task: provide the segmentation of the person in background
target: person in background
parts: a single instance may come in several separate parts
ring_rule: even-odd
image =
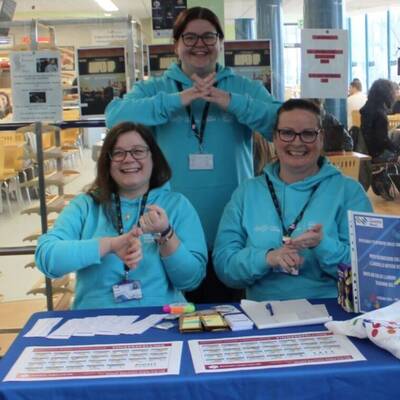
[[[391,114],[400,114],[400,83],[398,83],[396,89],[396,99],[392,107]]]
[[[353,126],[352,121],[352,111],[359,111],[363,105],[367,102],[367,97],[362,91],[362,84],[360,80],[355,77],[350,84],[349,89],[349,94],[347,98],[347,125],[348,131]]]
[[[276,112],[280,104],[270,95],[261,82],[236,75],[231,69],[222,67],[217,61],[222,51],[224,34],[217,16],[207,8],[193,7],[183,11],[176,19],[173,30],[174,47],[180,62],[171,65],[163,76],[136,83],[130,92],[121,99],[114,99],[106,108],[106,124],[110,127],[123,120],[134,121],[152,126],[155,137],[172,167],[173,175],[171,182],[172,188],[188,197],[198,212],[205,231],[209,252],[212,248],[219,220],[224,207],[237,185],[246,178],[253,176],[252,140],[254,131],[259,131],[263,136],[271,138]],[[214,302],[238,300],[242,294],[226,289],[216,278],[210,264],[205,282],[196,293],[189,294],[189,300],[196,302]]]
[[[368,94],[368,99],[365,105],[360,109],[361,119],[361,129],[368,150],[368,154],[372,157],[373,161],[379,162],[383,162],[397,159],[398,146],[389,139],[389,127],[387,115],[392,108],[396,98],[396,84],[390,80],[384,79],[378,79],[372,85]]]
[[[353,179],[344,175],[322,155],[324,135],[321,118],[321,110],[312,102],[302,99],[294,99],[286,101],[279,110],[273,138],[278,160],[268,165],[261,176],[248,180],[240,185],[225,208],[218,230],[213,257],[217,274],[224,283],[232,287],[246,289],[246,298],[257,301],[308,298],[337,298],[337,267],[339,263],[350,263],[350,249],[347,214],[348,210],[372,212],[372,206],[362,186]]]
[[[77,196],[60,214],[51,230],[40,237],[35,255],[36,265],[49,278],[57,278],[76,271],[76,288],[73,309],[148,306],[160,306],[168,303],[185,301],[182,291],[195,289],[204,277],[207,253],[204,235],[198,215],[188,200],[181,193],[174,193],[169,190],[170,168],[151,132],[143,126],[130,123],[122,123],[111,129],[105,138],[97,164],[97,177],[88,192]]]
[[[351,151],[353,150],[353,140],[351,136],[344,126],[337,120],[335,116],[326,110],[323,105],[323,100],[314,98],[316,99],[309,99],[309,101],[313,102],[316,106],[320,108],[321,112],[322,124],[322,128],[324,132],[324,146],[323,150],[326,152]]]

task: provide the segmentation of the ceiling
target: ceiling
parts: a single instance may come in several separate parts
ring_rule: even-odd
[[[29,20],[33,18],[43,19],[104,17],[104,12],[94,0],[18,0],[16,12],[14,19],[25,20]],[[151,0],[112,0],[120,10],[111,14],[115,17],[131,15],[136,19],[142,20],[151,17]],[[225,20],[229,21],[238,18],[255,18],[256,10],[256,0],[225,0]],[[363,12],[370,8],[387,8],[391,6],[399,5],[399,0],[342,0],[345,5],[347,14]],[[302,14],[303,0],[282,0],[283,21],[294,21],[302,19]]]

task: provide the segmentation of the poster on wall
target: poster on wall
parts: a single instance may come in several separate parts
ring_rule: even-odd
[[[301,49],[302,53],[301,64],[301,97],[310,98],[346,98],[348,91],[348,33],[346,30],[332,29],[303,29],[301,32]]]
[[[153,35],[155,38],[159,38],[166,37],[170,38],[172,34],[172,28],[175,21],[180,12],[187,8],[187,0],[152,0],[152,17]]]
[[[149,72],[150,76],[161,76],[165,70],[167,70],[170,65],[178,60],[174,50],[174,44],[163,44],[159,45],[148,45],[149,61]]]
[[[78,82],[80,98],[81,116],[103,115],[106,105],[115,97],[122,97],[126,92],[127,83],[126,78],[126,74],[125,47],[109,47],[105,48],[81,48],[77,50],[78,70]]]
[[[241,41],[225,41],[224,46],[225,66],[230,67],[238,74],[248,77],[249,79],[262,81],[267,90],[271,93],[271,76],[272,72],[271,67],[271,51],[270,40],[245,40]]]
[[[61,63],[60,51],[54,50],[39,50],[35,51],[15,51],[10,53],[12,101],[13,105],[13,122],[19,122],[48,121],[58,121],[62,120],[62,104]]]

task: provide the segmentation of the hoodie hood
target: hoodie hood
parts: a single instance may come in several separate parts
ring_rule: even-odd
[[[181,82],[185,86],[192,86],[192,81],[182,70],[178,63],[172,63],[165,73],[165,76],[176,81]],[[224,67],[217,63],[216,70],[217,74],[216,75],[216,81],[218,82],[226,78],[234,75],[233,69]]]
[[[308,177],[303,180],[290,184],[294,189],[302,191],[307,191],[324,180],[335,175],[339,175],[340,171],[334,166],[331,163],[327,158],[321,156],[318,162],[320,166],[320,169],[317,174]],[[280,168],[280,164],[278,160],[275,163],[269,164],[265,167],[264,171],[268,176],[272,182],[276,187],[284,185],[288,185],[280,179],[279,174]]]

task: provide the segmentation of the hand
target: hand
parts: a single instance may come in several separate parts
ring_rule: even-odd
[[[125,265],[132,269],[137,267],[138,264],[142,258],[142,253],[141,242],[139,237],[142,233],[141,229],[135,226],[131,231],[119,236],[111,238],[110,251],[114,252],[123,261]]]
[[[193,85],[192,87],[182,91],[180,94],[183,106],[187,106],[191,104],[194,100],[205,97],[209,92],[211,86],[212,88],[215,81],[215,73],[213,73],[203,78],[198,77],[197,74],[194,74],[190,77],[193,81]]]
[[[141,229],[142,229],[143,233],[160,233],[166,230],[169,226],[169,222],[168,217],[164,209],[158,206],[153,204],[154,205],[148,205],[146,208],[148,211],[143,214],[139,220]]]
[[[293,275],[298,275],[299,269],[303,263],[304,259],[301,257],[296,249],[292,247],[284,245],[281,248],[269,251],[266,256],[266,262],[273,268],[281,268],[284,272],[289,273]]]
[[[194,74],[191,77],[194,82],[194,87],[196,87],[200,94],[202,99],[211,103],[217,104],[220,108],[226,111],[230,102],[231,98],[230,94],[223,90],[217,88],[213,86],[215,82],[215,73],[209,75],[203,79]]]
[[[316,224],[305,232],[297,237],[289,240],[286,244],[290,247],[292,247],[298,250],[309,248],[317,247],[321,241],[323,237],[322,224]]]

